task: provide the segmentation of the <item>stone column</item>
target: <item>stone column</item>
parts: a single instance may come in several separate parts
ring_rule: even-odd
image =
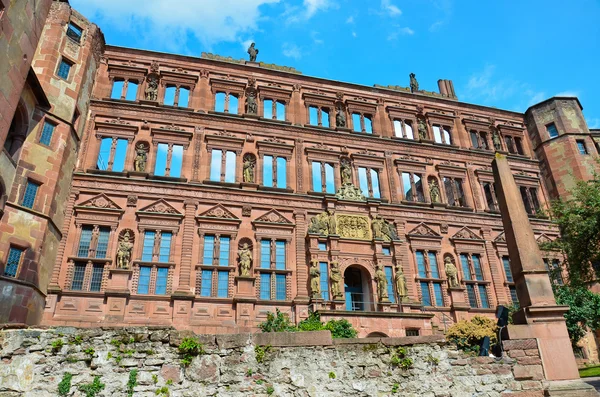
[[[565,306],[557,306],[550,281],[536,240],[506,156],[496,153],[492,166],[510,259],[510,265],[514,279],[521,309],[513,315],[514,325],[508,325],[508,336],[510,340],[517,339],[537,338],[541,355],[545,378],[549,380],[567,380],[580,378],[563,315],[569,308]]]
[[[196,222],[195,215],[197,204],[196,200],[185,200],[184,207],[185,216],[183,220],[183,228],[181,250],[181,256],[179,274],[179,284],[174,294],[180,296],[193,296],[191,290],[191,274],[195,229]]]
[[[79,191],[74,189],[71,193],[65,209],[65,217],[61,233],[63,234],[57,250],[56,259],[52,273],[51,280],[48,287],[48,293],[57,292],[62,291],[59,284],[60,272],[64,258],[65,250],[68,237],[68,233],[72,222],[74,204],[79,195]]]
[[[308,303],[309,299],[308,284],[308,266],[306,262],[306,236],[307,230],[306,213],[303,211],[297,211],[294,215],[296,226],[296,270],[297,292],[297,296],[293,299],[297,302]]]
[[[500,262],[498,261],[498,257],[492,243],[491,232],[491,228],[482,228],[483,238],[485,241],[485,247],[487,259],[489,266],[493,283],[493,287],[495,292],[495,299],[492,301],[496,304],[505,305],[509,304],[509,301],[504,284],[504,280],[502,276],[502,271],[500,268]]]

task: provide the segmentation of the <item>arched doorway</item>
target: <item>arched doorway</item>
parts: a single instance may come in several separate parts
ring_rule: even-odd
[[[344,275],[346,310],[351,311],[368,311],[372,310],[370,282],[370,276],[365,270],[358,266],[351,266],[345,270]]]

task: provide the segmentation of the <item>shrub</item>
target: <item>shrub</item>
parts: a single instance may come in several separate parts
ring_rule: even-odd
[[[459,349],[469,352],[478,352],[483,339],[487,336],[490,338],[490,343],[493,344],[497,342],[497,327],[494,320],[480,316],[475,316],[469,321],[463,320],[455,324],[448,329],[446,335],[448,340],[456,344]]]
[[[68,396],[69,393],[71,388],[72,374],[68,373],[65,373],[61,381],[58,386],[58,392],[59,396]]]
[[[329,378],[332,379],[336,379],[336,374],[333,372],[329,372]]]
[[[331,320],[324,324],[320,319],[320,314],[313,312],[310,313],[308,318],[299,322],[297,327],[293,326],[290,321],[288,316],[276,309],[276,313],[267,313],[267,320],[259,325],[263,332],[302,332],[328,330],[331,332],[333,338],[356,338],[357,332],[346,319],[336,320]]]
[[[101,391],[105,388],[105,384],[101,383],[100,378],[100,376],[95,376],[93,382],[88,384],[83,384],[79,386],[79,390],[87,396],[85,397],[94,397]]]
[[[132,397],[134,393],[134,389],[137,385],[137,378],[138,370],[134,369],[130,371],[129,375],[129,379],[127,385],[127,393],[128,397]]]
[[[64,342],[62,339],[58,339],[54,341],[53,341],[51,345],[52,349],[53,352],[57,352],[62,349],[63,345],[64,347]]]
[[[324,329],[324,325],[320,320],[320,315],[315,312],[310,312],[309,317],[299,322],[297,327],[299,331],[319,331]]]
[[[259,326],[262,332],[292,332],[298,330],[291,323],[289,318],[287,314],[281,313],[280,309],[276,309],[276,313],[275,314],[271,312],[267,313],[267,320],[261,323]]]
[[[331,333],[333,338],[357,338],[357,332],[352,326],[345,318],[340,320],[330,320],[325,324],[324,329],[329,330]]]
[[[203,346],[196,338],[188,337],[183,339],[178,348],[180,354],[183,356],[181,361],[184,366],[190,365],[192,360],[194,356],[197,356],[205,353]]]
[[[271,345],[264,346],[266,347],[258,346],[259,345],[255,346],[255,357],[257,362],[259,363],[263,363],[265,358],[266,353],[271,349]]]

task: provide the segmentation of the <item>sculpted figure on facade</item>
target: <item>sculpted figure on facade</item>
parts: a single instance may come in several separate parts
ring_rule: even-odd
[[[458,275],[458,271],[456,267],[453,262],[452,258],[449,255],[444,258],[445,269],[446,275],[448,279],[448,283],[451,288],[455,288],[459,287]]]
[[[259,52],[259,51],[256,47],[255,49],[255,44],[253,41],[247,51],[249,55],[249,58],[250,62],[256,62],[257,56]]]
[[[492,134],[492,138],[495,150],[497,151],[501,151],[502,150],[502,146],[501,139],[498,132],[496,128],[493,128]]]
[[[367,216],[343,215],[338,215],[337,224],[337,231],[340,236],[346,238],[352,238],[365,240],[371,238],[371,232],[369,222]]]
[[[337,226],[336,221],[335,214],[333,210],[328,210],[327,212],[328,220],[327,218],[328,224],[328,233],[329,235],[333,235],[337,234]]]
[[[308,230],[310,234],[311,233],[317,233],[323,235],[336,234],[337,227],[336,223],[335,216],[332,211],[328,212],[324,212],[315,216],[311,218],[311,222]]]
[[[315,260],[316,261],[311,261],[311,265],[309,273],[310,279],[310,286],[311,294],[312,298],[320,298],[321,291],[320,286],[320,275],[319,262]]]
[[[334,261],[331,268],[330,273],[331,288],[332,296],[333,300],[341,299],[343,295],[341,291],[340,284],[343,278],[341,272],[338,261]]]
[[[409,295],[408,294],[406,283],[406,279],[403,273],[403,271],[402,266],[398,264],[395,269],[396,273],[395,274],[395,280],[396,288],[398,295],[401,301],[402,300]]]
[[[130,265],[132,249],[133,249],[133,244],[131,241],[131,236],[129,231],[125,231],[120,240],[117,252],[117,269],[128,269]]]
[[[252,115],[257,115],[258,113],[258,107],[255,88],[254,90],[253,88],[247,91],[246,96],[246,113]]]
[[[438,178],[432,177],[429,180],[429,189],[431,201],[433,203],[441,203],[441,195],[439,185],[437,179]]]
[[[150,101],[157,101],[158,95],[158,85],[159,85],[157,76],[152,75],[147,78],[147,86],[145,90],[145,100]]]
[[[425,119],[423,117],[419,117],[418,120],[418,134],[420,139],[422,140],[426,140],[428,139],[427,126]]]
[[[248,153],[244,156],[243,161],[243,183],[255,183],[255,170],[256,160],[254,155]]]
[[[240,268],[240,275],[243,277],[250,277],[250,272],[252,260],[252,254],[250,249],[248,243],[244,243],[238,253],[238,256]]]
[[[409,78],[410,76],[410,88],[411,92],[418,92],[419,90],[419,86],[415,73],[410,73]]]
[[[339,128],[346,128],[347,124],[346,113],[342,105],[338,105],[337,109],[336,120],[336,126]]]
[[[145,172],[146,168],[147,160],[147,154],[148,150],[145,144],[141,143],[138,143],[135,150],[136,154],[134,161],[134,171],[139,172]]]
[[[89,248],[95,252],[98,244],[99,234],[100,234],[100,230],[98,225],[94,225],[90,241]]]
[[[341,169],[340,167],[341,178],[342,184],[345,185],[352,184],[352,171],[350,161],[347,159],[342,159],[341,162]]]
[[[384,271],[382,265],[377,265],[375,275],[375,279],[377,286],[377,291],[380,302],[389,302],[389,296],[387,286],[387,278]]]
[[[381,239],[387,241],[397,240],[397,234],[393,225],[379,216],[380,215],[376,215],[372,221],[373,239]]]

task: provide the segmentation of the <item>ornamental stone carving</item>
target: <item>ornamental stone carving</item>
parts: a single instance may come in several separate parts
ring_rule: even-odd
[[[139,172],[146,172],[146,167],[148,154],[149,146],[144,143],[145,142],[141,142],[136,145],[135,151],[136,155],[134,159],[134,171]]]
[[[418,120],[418,134],[420,139],[422,140],[426,140],[428,139],[427,126],[425,119],[423,117],[419,117]]]
[[[249,88],[246,93],[246,113],[252,115],[257,115],[258,113],[258,107],[256,95],[256,90],[253,88]]]
[[[158,97],[158,88],[159,84],[158,77],[154,75],[150,75],[147,79],[147,86],[145,90],[145,100],[150,101],[157,101]]]
[[[401,265],[397,265],[395,269],[395,278],[394,276],[396,287],[397,293],[401,301],[408,296],[408,293],[406,283],[406,279]]]
[[[477,240],[481,240],[481,237],[480,237],[472,231],[466,227],[464,227],[454,234],[453,239],[462,239]]]
[[[336,126],[339,128],[346,128],[347,124],[346,113],[342,105],[339,105],[336,110],[337,110],[336,119]]]
[[[430,177],[428,182],[429,186],[429,190],[431,202],[434,203],[441,203],[441,195],[439,186],[437,178],[433,177]]]
[[[250,62],[256,62],[257,56],[259,52],[259,50],[255,47],[255,43],[253,41],[249,47],[247,51],[249,55],[249,58]]]
[[[240,275],[243,277],[249,277],[251,268],[252,258],[252,253],[248,243],[244,243],[240,249],[238,253],[238,258],[240,269]]]
[[[163,200],[161,200],[147,207],[142,211],[147,212],[156,213],[171,214],[179,214],[179,212],[169,204]]]
[[[336,234],[337,228],[336,220],[335,220],[334,215],[329,215],[333,212],[324,212],[311,218],[310,224],[308,230],[309,233],[314,233],[323,235]],[[333,221],[329,218],[334,218]]]
[[[365,240],[371,240],[371,229],[368,217],[356,215],[337,215],[337,231],[340,236],[344,238],[349,238]]]
[[[238,219],[238,218],[225,208],[223,206],[219,205],[214,207],[202,214],[202,216],[207,217],[226,219]]]
[[[340,285],[343,279],[340,268],[339,263],[335,261],[331,263],[330,277],[332,297],[333,300],[339,300],[343,298],[343,294],[342,294]]]
[[[446,255],[444,258],[445,272],[448,280],[449,288],[459,288],[458,271],[454,263],[453,257],[450,255]]]
[[[394,225],[380,217],[379,215],[376,215],[372,221],[373,237],[375,239],[381,239],[387,241],[397,240],[398,236],[394,227]]]
[[[246,153],[243,158],[243,183],[255,183],[255,176],[256,158],[252,153]]]
[[[256,219],[255,222],[263,222],[281,224],[292,224],[292,222],[291,222],[277,211],[276,210],[272,210]]]
[[[119,243],[117,251],[117,256],[116,261],[118,269],[129,269],[130,265],[133,246],[133,237],[134,235],[132,231],[128,229],[124,229],[120,234],[119,239]]]
[[[389,296],[387,286],[387,278],[383,269],[383,265],[377,265],[374,279],[375,279],[377,286],[377,291],[380,302],[389,302]]]
[[[92,198],[79,205],[81,206],[92,207],[102,209],[120,209],[120,207],[116,205],[113,201],[103,194]]]
[[[496,151],[500,151],[502,150],[502,146],[501,139],[497,130],[494,126],[492,129],[492,138],[494,147]]]
[[[409,78],[410,76],[410,88],[411,92],[418,92],[419,90],[419,86],[415,73],[410,73]]]
[[[320,275],[321,273],[319,267],[319,262],[315,260],[316,261],[311,261],[311,266],[309,271],[310,281],[310,285],[311,297],[314,299],[319,299],[321,294],[320,283]]]
[[[341,187],[336,194],[336,198],[341,200],[360,201],[367,201],[361,190],[352,184],[351,184],[346,184]]]
[[[352,169],[350,161],[348,158],[345,158],[341,159],[341,165],[340,169],[342,185],[351,185],[352,183]]]

